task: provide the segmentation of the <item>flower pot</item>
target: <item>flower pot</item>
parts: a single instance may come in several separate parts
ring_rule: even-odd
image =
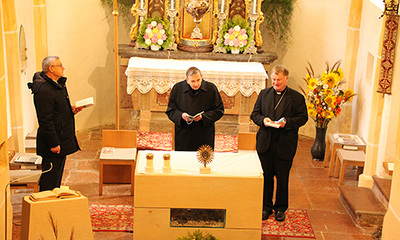
[[[231,51],[232,54],[239,54],[240,52],[241,51],[237,48],[233,48]]]
[[[316,135],[314,143],[312,147],[311,148],[311,152],[313,159],[320,160],[318,161],[323,161],[324,159],[326,144],[325,142],[326,134],[327,127],[316,127]]]
[[[151,45],[150,48],[151,50],[156,51],[160,50],[160,46],[158,45]]]

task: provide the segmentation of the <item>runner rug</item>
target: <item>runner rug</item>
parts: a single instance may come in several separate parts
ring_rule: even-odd
[[[133,223],[134,219],[133,214],[133,205],[107,205],[91,204],[90,209],[93,231],[118,231],[133,232]],[[296,209],[289,209],[286,213],[286,218],[284,222],[276,222],[272,214],[269,219],[263,222],[262,229],[262,235],[265,236],[299,237],[304,238],[315,238],[315,236],[309,219],[306,210]]]
[[[298,209],[288,209],[286,212],[286,217],[285,221],[281,222],[276,221],[273,214],[265,221],[263,221],[262,230],[262,236],[274,236],[289,237],[312,238],[316,239],[308,216],[308,215],[306,210]]]
[[[97,232],[99,231],[122,232],[133,232],[133,205],[109,205],[91,204],[89,208],[91,217],[93,231]]]
[[[172,150],[172,133],[152,132],[138,132],[137,145],[138,149],[159,150]],[[230,152],[237,151],[237,135],[215,135],[215,152]]]

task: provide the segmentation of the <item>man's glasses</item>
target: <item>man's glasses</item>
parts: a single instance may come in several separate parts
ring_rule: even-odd
[[[50,65],[53,67],[58,67],[62,68],[64,66],[61,64],[59,65]]]

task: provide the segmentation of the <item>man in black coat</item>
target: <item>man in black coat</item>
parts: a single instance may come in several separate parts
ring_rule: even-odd
[[[217,88],[213,83],[203,80],[200,70],[195,67],[190,67],[186,73],[186,81],[182,81],[175,84],[172,88],[166,113],[171,121],[175,123],[175,150],[180,151],[197,151],[199,147],[205,144],[210,145],[214,150],[215,132],[215,122],[219,120],[224,114],[224,107],[221,97]]]
[[[49,172],[43,173],[39,181],[40,191],[51,190],[56,187],[60,187],[63,173],[66,156],[80,150],[75,134],[75,125],[74,114],[82,110],[82,107],[78,108],[71,106],[66,86],[65,84],[67,79],[64,76],[64,68],[58,56],[47,56],[42,63],[42,72],[36,72],[33,77],[33,83],[28,83],[28,87],[32,90],[39,127],[37,131],[37,137],[36,142],[37,154],[42,157],[42,172],[52,168]]]
[[[257,133],[257,138],[256,149],[264,171],[264,186],[263,209],[262,219],[265,220],[275,211],[275,219],[282,222],[285,218],[285,212],[288,207],[288,194],[289,174],[297,148],[298,136],[298,129],[306,123],[308,119],[306,104],[303,95],[287,86],[289,72],[283,65],[276,65],[271,71],[272,87],[264,89],[260,92],[251,115],[251,119],[260,127]],[[277,179],[276,198],[275,203],[273,203],[274,182],[274,175]]]

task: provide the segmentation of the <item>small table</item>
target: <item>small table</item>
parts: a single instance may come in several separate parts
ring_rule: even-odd
[[[339,185],[343,185],[345,170],[346,166],[353,166],[358,167],[357,172],[357,179],[362,170],[360,169],[363,169],[365,162],[365,154],[363,151],[357,150],[358,151],[350,150],[338,149],[337,151],[336,162],[337,168],[336,172],[338,172],[338,167],[339,161],[341,164],[339,180]],[[335,173],[335,178],[337,175],[337,173]]]
[[[337,133],[333,134],[328,134],[328,138],[327,141],[325,154],[324,159],[324,167],[328,167],[328,163],[330,160],[329,171],[329,176],[333,176],[333,173],[335,166],[336,153],[337,149],[344,149],[349,148],[349,149],[366,151],[366,145],[363,139],[357,136],[358,135],[346,134]]]
[[[10,170],[27,169],[37,170],[41,170],[41,167],[42,157],[38,155],[35,154],[37,153],[16,153],[12,159],[9,164]]]
[[[41,170],[11,170],[9,171],[10,179],[10,187],[11,189],[32,188],[35,192],[39,192],[39,181],[41,173]],[[17,179],[22,179],[17,181],[16,182]]]
[[[136,160],[135,162],[137,149],[135,148],[121,148],[107,147],[103,147],[100,156],[99,160],[100,164],[99,175],[99,194],[101,197],[103,190],[104,176],[104,165],[115,165],[130,166],[131,169],[130,172],[131,194],[134,195],[134,179]]]

